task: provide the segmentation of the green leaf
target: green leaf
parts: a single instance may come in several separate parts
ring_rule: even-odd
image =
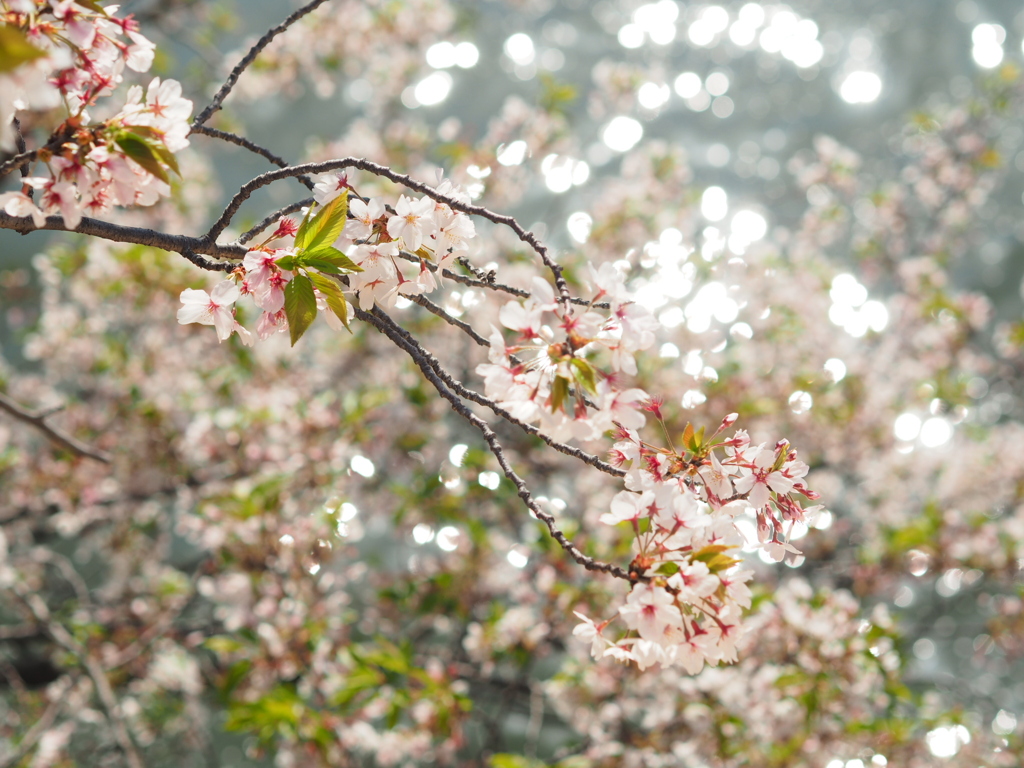
[[[711,573],[716,573],[724,571],[743,561],[721,554],[708,559],[705,563]]]
[[[693,427],[691,423],[687,422],[687,423],[682,436],[682,441],[685,446],[690,447],[692,443],[695,432]]]
[[[690,431],[690,436],[687,442],[687,446],[694,454],[698,454],[703,446],[703,438],[705,431],[705,427],[701,427],[699,431],[693,434],[691,426]]]
[[[275,260],[275,264],[282,270],[292,270],[296,268],[296,257],[292,255],[286,255]]]
[[[172,152],[168,149],[164,143],[161,142],[150,146],[159,157],[161,161],[177,175],[181,178],[181,173],[176,158]]]
[[[252,668],[254,664],[246,658],[231,665],[227,671],[220,685],[220,693],[225,699],[229,697],[234,690],[244,679]]]
[[[551,408],[553,413],[558,411],[569,394],[569,380],[561,376],[556,376],[553,383],[550,397],[551,401]]]
[[[344,324],[346,328],[349,328],[346,299],[339,285],[331,279],[314,273],[310,273],[309,278],[315,286],[323,295],[328,306],[334,313]]]
[[[355,699],[361,693],[368,690],[378,690],[385,681],[384,675],[378,671],[363,667],[354,670],[347,676],[343,685],[331,698],[332,706],[343,708]]]
[[[307,259],[299,257],[303,266],[315,269],[325,274],[338,275],[342,274],[341,270],[331,262],[315,258]]]
[[[304,246],[310,221],[318,206],[314,201],[306,210],[302,220],[299,225],[296,232],[294,243],[296,249],[301,250]]]
[[[575,357],[571,359],[570,364],[576,371],[576,380],[584,389],[596,395],[596,376],[594,368],[585,360]]]
[[[32,45],[24,32],[13,26],[0,26],[0,73],[9,72],[30,61],[46,56],[47,53]]]
[[[311,280],[303,275],[296,275],[285,287],[285,311],[289,326],[291,345],[294,346],[315,319],[317,312],[315,296]]]
[[[302,253],[302,259],[316,259],[329,262],[340,269],[349,272],[359,272],[363,271],[361,267],[353,262],[343,253],[335,247],[328,245],[314,249],[310,248]]]
[[[345,224],[348,208],[347,203],[348,195],[346,190],[300,226],[296,236],[295,244],[297,248],[313,251],[325,246],[331,246],[340,234]]]
[[[544,768],[544,763],[519,755],[507,753],[501,753],[490,756],[489,768]]]
[[[164,142],[164,133],[149,126],[127,126],[123,135],[131,134],[137,136],[144,141],[160,160],[180,177],[181,173],[174,154],[167,148]]]
[[[741,561],[724,554],[724,553],[733,548],[725,545],[708,545],[693,554],[692,559],[697,561],[704,562],[710,572],[715,573],[726,570]]]
[[[203,643],[205,647],[216,653],[229,654],[240,650],[245,647],[243,643],[234,638],[224,635],[218,635],[207,638]]]
[[[160,161],[160,157],[146,141],[131,133],[124,133],[115,139],[117,144],[125,153],[129,157],[154,176],[169,184],[169,176]]]

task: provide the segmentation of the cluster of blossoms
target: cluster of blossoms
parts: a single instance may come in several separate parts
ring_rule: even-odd
[[[116,6],[101,7],[91,2],[28,0],[6,0],[0,4],[5,41],[5,72],[0,77],[0,149],[11,150],[15,145],[14,116],[18,110],[55,108],[63,103],[68,115],[47,145],[36,151],[36,158],[47,166],[48,176],[28,176],[21,191],[0,194],[0,207],[11,216],[31,216],[36,226],[41,226],[45,215],[60,214],[68,228],[76,228],[84,214],[106,214],[113,206],[151,205],[170,193],[169,172],[179,171],[173,154],[188,146],[192,101],[183,98],[179,82],[155,78],[144,92],[138,84],[129,89],[124,107],[116,115],[93,125],[88,110],[122,83],[124,67],[143,73],[152,65],[154,45],[138,32],[134,19],[115,17]],[[33,200],[32,190],[41,192],[38,204]]]
[[[507,328],[520,333],[513,345],[506,345],[500,329],[491,329],[489,363],[478,366],[476,371],[484,378],[486,395],[520,421],[540,424],[542,430],[558,439],[595,439],[618,424],[637,429],[646,422],[640,410],[648,395],[640,389],[619,387],[622,374],[634,375],[637,371],[634,354],[653,345],[658,322],[646,309],[635,303],[625,286],[623,275],[610,263],[597,270],[591,268],[591,276],[596,296],[580,311],[557,299],[551,285],[538,277],[533,280],[531,297],[523,301],[510,301],[500,310],[499,321]],[[609,353],[609,371],[600,370],[587,357],[601,349]]]
[[[507,345],[502,330],[492,327],[488,363],[477,366],[488,398],[515,421],[535,425],[556,440],[594,440],[610,430],[618,435],[612,458],[619,467],[629,463],[625,490],[616,496],[601,522],[632,524],[638,552],[629,569],[637,577],[620,615],[632,633],[613,643],[601,634],[605,626],[585,618],[576,633],[591,641],[593,654],[635,661],[643,670],[657,662],[697,673],[706,663],[735,662],[743,608],[750,607],[749,572],[729,552],[743,543],[733,518],[752,510],[761,543],[775,560],[800,553],[788,541],[794,522],[804,522],[808,513],[793,496],[818,497],[802,483],[808,469],[786,441],[752,446],[745,432],[714,442],[737,419],[733,413],[709,439],[689,426],[683,437],[687,451],[657,448],[642,442],[637,434],[650,411],[665,429],[659,403],[640,389],[622,386],[623,377],[637,374],[635,354],[653,345],[659,322],[628,291],[623,274],[610,263],[590,272],[594,296],[586,303],[560,298],[550,283],[535,276],[529,298],[507,302],[497,314],[502,325],[519,336]],[[236,331],[247,345],[255,338],[235,317],[234,302],[248,294],[262,312],[255,331],[261,339],[288,329],[294,345],[321,310],[336,329],[351,318],[346,292],[365,310],[393,307],[399,296],[412,296],[435,290],[441,270],[466,253],[465,242],[475,231],[470,217],[429,196],[416,200],[401,196],[392,210],[380,200],[353,196],[347,176],[332,173],[315,185],[315,204],[298,224],[285,217],[265,240],[248,253],[239,269],[210,292],[188,289],[182,293],[178,322],[214,325],[222,342]],[[460,189],[442,179],[438,196],[463,201]],[[599,353],[609,360],[605,370],[592,361]]]
[[[317,312],[326,310],[327,323],[337,330],[352,317],[343,292],[354,293],[361,309],[392,308],[400,298],[429,293],[437,288],[442,271],[467,252],[467,243],[476,233],[470,217],[426,196],[417,200],[402,195],[391,213],[381,199],[349,196],[350,185],[345,174],[329,174],[316,184],[313,196],[317,204],[300,224],[284,217],[270,236],[247,254],[240,269],[229,279],[216,286],[212,292],[188,289],[180,295],[184,305],[178,314],[178,322],[214,325],[222,342],[236,331],[247,345],[255,339],[235,318],[234,304],[242,295],[250,295],[262,313],[255,329],[260,340],[278,332],[291,331],[293,343],[303,334]],[[437,189],[440,196],[468,203],[468,198],[452,181],[441,179]],[[335,279],[344,274],[347,284]]]
[[[787,540],[793,525],[818,512],[818,507],[803,508],[794,497],[795,493],[812,500],[820,497],[802,482],[809,469],[783,439],[772,448],[764,444],[752,446],[746,431],[738,430],[730,439],[714,440],[736,422],[737,414],[730,414],[709,439],[688,425],[683,437],[687,451],[657,448],[643,442],[634,429],[620,428],[612,456],[619,465],[630,464],[625,479],[627,490],[616,495],[600,522],[612,525],[629,522],[635,535],[636,554],[630,567],[637,580],[625,603],[617,612],[631,632],[614,643],[601,634],[611,620],[597,624],[578,612],[583,622],[573,633],[591,643],[594,657],[610,656],[625,661],[635,661],[642,670],[656,664],[679,667],[694,675],[708,663],[737,661],[735,644],[742,631],[742,609],[751,607],[751,594],[746,584],[754,572],[740,568],[740,561],[728,553],[744,543],[733,519],[752,511],[757,520],[758,539],[774,560],[782,560],[787,553],[800,554]],[[658,402],[647,407],[663,423]]]

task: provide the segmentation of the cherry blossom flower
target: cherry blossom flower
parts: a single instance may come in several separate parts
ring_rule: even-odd
[[[627,603],[619,608],[619,612],[629,628],[639,631],[641,638],[655,642],[661,642],[664,638],[667,630],[671,628],[682,628],[682,617],[672,595],[663,588],[648,583],[635,585],[627,598]]]
[[[613,499],[610,506],[610,512],[601,515],[600,520],[604,524],[614,525],[625,521],[634,522],[647,517],[651,514],[651,508],[655,500],[654,494],[650,491],[640,494],[629,491],[620,491]]]
[[[393,239],[401,239],[406,250],[413,252],[417,251],[423,243],[425,237],[430,234],[426,229],[433,224],[434,201],[427,197],[415,200],[402,195],[395,208],[396,214],[389,219],[387,227],[388,233]]]
[[[590,619],[578,611],[574,611],[574,614],[583,622],[575,627],[572,634],[585,642],[591,642],[591,654],[593,658],[598,659],[602,657],[605,651],[612,643],[602,636],[601,632],[604,625],[597,625]]]
[[[42,227],[45,222],[45,214],[24,194],[20,192],[7,192],[0,195],[0,205],[8,215],[19,217],[31,217],[36,227]]]
[[[380,199],[372,198],[365,202],[361,199],[353,197],[349,203],[349,211],[352,216],[346,223],[344,231],[345,236],[353,240],[361,240],[369,238],[372,234],[374,222],[385,214],[385,205]]]
[[[720,582],[718,578],[711,574],[706,564],[700,561],[693,561],[682,567],[668,579],[668,585],[678,590],[677,598],[690,603],[696,602],[698,599],[708,597],[718,589]]]
[[[320,206],[325,206],[331,202],[341,194],[344,190],[349,188],[347,174],[343,172],[337,172],[324,175],[320,177],[314,188],[314,199]]]
[[[733,483],[737,493],[749,493],[748,500],[754,509],[759,509],[767,505],[770,499],[770,490],[782,494],[787,493],[793,489],[793,481],[780,471],[772,470],[775,460],[775,452],[762,446],[758,449],[751,462],[746,468],[749,473],[737,479]]]
[[[204,290],[186,289],[180,294],[180,299],[184,306],[178,310],[177,317],[179,324],[196,323],[215,326],[220,341],[226,340],[235,328],[233,304],[240,297],[240,289],[233,280],[225,280],[214,287],[210,294]]]

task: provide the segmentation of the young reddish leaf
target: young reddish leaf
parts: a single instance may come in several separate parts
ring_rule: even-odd
[[[328,306],[335,315],[342,321],[346,328],[349,328],[347,303],[343,292],[338,284],[331,279],[315,273],[309,273],[309,278],[317,289],[321,292]]]
[[[741,561],[724,554],[727,551],[733,548],[723,545],[708,545],[692,555],[693,559],[705,563],[711,572],[715,573],[726,570]]]
[[[702,426],[700,430],[695,434],[691,436],[688,446],[691,451],[695,453],[699,453],[703,444],[703,436],[705,432],[705,427]]]
[[[556,376],[553,382],[550,396],[551,402],[551,409],[553,413],[558,411],[562,406],[569,393],[569,380],[561,376]]]
[[[0,73],[9,72],[30,61],[46,56],[46,52],[32,45],[25,33],[13,26],[0,26]]]
[[[685,446],[690,446],[694,435],[694,429],[691,423],[688,422],[684,430],[683,437],[683,442]]]
[[[285,311],[288,322],[291,339],[291,345],[294,346],[315,319],[317,312],[315,296],[312,283],[309,277],[299,274],[286,284],[284,291],[285,297]]]

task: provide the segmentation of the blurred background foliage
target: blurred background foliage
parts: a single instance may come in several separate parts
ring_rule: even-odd
[[[255,351],[173,323],[180,292],[206,279],[177,256],[53,235],[0,233],[0,390],[31,409],[65,406],[61,427],[115,456],[111,469],[61,453],[22,425],[0,418],[0,510],[6,549],[0,605],[0,734],[14,751],[35,723],[57,709],[44,741],[13,765],[122,765],[89,665],[101,663],[146,765],[276,765],[705,766],[1019,765],[1024,694],[1020,565],[1024,556],[1024,461],[1020,458],[1024,135],[1019,74],[1024,13],[1012,2],[792,2],[783,4],[511,0],[336,1],[290,32],[244,76],[217,126],[242,133],[293,161],[359,155],[430,181],[440,166],[490,209],[509,212],[552,244],[578,286],[591,262],[622,260],[668,331],[638,377],[648,391],[665,394],[673,431],[736,411],[756,439],[785,435],[800,449],[831,512],[799,541],[806,557],[771,566],[747,548],[758,586],[741,663],[691,678],[593,661],[572,635],[572,609],[608,616],[624,588],[574,567],[523,508],[485,448],[384,339],[358,323],[350,336],[316,328],[292,351],[282,344]],[[298,4],[269,2],[127,1],[159,49],[155,74],[179,77],[199,107],[250,42]],[[595,523],[616,488],[507,428],[500,434],[537,494],[588,554],[626,564],[630,541]],[[238,185],[267,169],[262,159],[195,135],[175,201],[141,222],[195,234]],[[397,315],[443,359],[458,380],[473,381],[477,350],[429,314],[405,307]],[[523,284],[536,266],[505,232],[485,227],[474,263]],[[445,308],[487,328],[487,295],[451,290]],[[256,195],[243,211],[250,222],[299,195],[283,184]],[[34,593],[72,639],[58,643],[21,604]],[[394,188],[360,177],[360,192],[396,195]]]

